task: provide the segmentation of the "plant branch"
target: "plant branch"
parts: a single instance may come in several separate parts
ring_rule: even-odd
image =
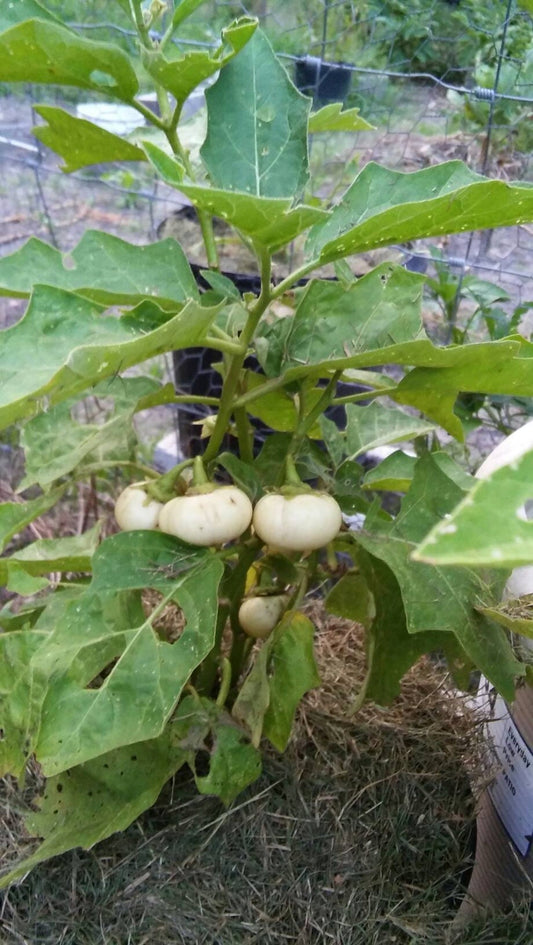
[[[273,288],[271,295],[271,300],[275,300],[281,296],[296,283],[310,272],[317,268],[320,260],[314,259],[295,270]]]
[[[235,407],[236,396],[238,390],[241,372],[248,348],[262,316],[266,310],[271,300],[271,258],[267,250],[261,248],[259,251],[261,260],[261,292],[256,302],[249,311],[248,317],[239,340],[241,351],[233,355],[221,394],[220,408],[212,435],[204,455],[204,459],[207,464],[216,458],[218,453]]]

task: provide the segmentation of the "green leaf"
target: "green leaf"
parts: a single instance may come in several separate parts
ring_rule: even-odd
[[[260,343],[259,353],[263,367],[268,376],[277,376],[295,365],[310,365],[328,361],[355,364],[357,355],[425,337],[420,315],[423,281],[420,277],[399,267],[386,263],[376,268],[348,288],[336,283],[317,280],[311,282],[304,292],[291,319],[281,319],[263,330],[260,342],[267,347],[266,358]]]
[[[11,538],[20,532],[29,524],[52,508],[63,494],[63,489],[58,489],[45,495],[23,502],[7,502],[0,504],[0,552],[4,549]]]
[[[19,779],[23,776],[29,753],[28,738],[29,690],[27,684],[27,668],[34,653],[42,643],[44,635],[42,631],[25,629],[18,632],[14,630],[0,635],[0,725],[4,736],[0,740],[0,777],[10,774]]]
[[[38,415],[27,423],[23,429],[21,442],[25,450],[25,477],[19,488],[24,489],[36,483],[44,489],[57,479],[72,471],[85,460],[90,463],[104,463],[110,460],[128,458],[133,452],[137,441],[132,426],[132,418],[143,398],[161,389],[158,381],[147,377],[114,378],[97,386],[91,391],[91,395],[100,398],[110,398],[114,406],[109,405],[105,419],[101,415],[99,423],[82,423],[78,421],[83,399],[70,399]]]
[[[342,463],[336,471],[332,491],[343,512],[347,514],[361,513],[366,514],[369,506],[368,498],[363,493],[361,487],[363,472],[362,466],[355,462],[350,460]]]
[[[40,539],[16,551],[8,558],[0,558],[0,584],[7,584],[10,568],[19,565],[30,575],[42,575],[57,571],[64,571],[85,572],[91,569],[91,559],[98,545],[99,525],[81,535],[55,539]]]
[[[0,428],[36,412],[40,398],[46,396],[55,404],[141,361],[174,348],[205,344],[207,330],[217,312],[218,308],[204,308],[191,300],[176,316],[170,317],[151,302],[122,317],[102,316],[96,305],[78,296],[44,286],[37,286],[25,315],[18,323],[4,331],[0,347]],[[39,349],[39,359],[35,358],[35,350]]]
[[[335,468],[341,464],[346,454],[346,449],[345,436],[339,429],[336,423],[322,414],[319,421],[321,436],[327,449]]]
[[[150,161],[160,176],[169,184],[187,195],[194,205],[225,221],[263,245],[273,253],[277,251],[315,223],[328,217],[329,213],[321,209],[302,205],[292,208],[292,199],[280,197],[269,197],[231,190],[225,190],[199,185],[191,184],[183,180],[183,168],[176,160],[150,142],[143,142],[143,146]]]
[[[386,408],[377,403],[372,403],[367,406],[352,404],[346,406],[347,423],[346,430],[346,443],[348,456],[353,459],[373,448],[387,444],[408,440],[420,435],[428,434],[435,429],[435,425],[428,423],[410,415],[405,414],[398,410]]]
[[[64,162],[61,170],[68,173],[93,164],[117,161],[145,161],[146,157],[143,150],[132,143],[86,120],[74,117],[60,108],[41,105],[33,108],[48,124],[34,127],[33,132],[35,136],[52,150],[63,158]],[[139,115],[139,125],[143,120]]]
[[[145,810],[152,806],[164,785],[185,762],[185,754],[173,746],[171,735],[167,729],[159,738],[115,750],[47,781],[39,810],[28,814],[25,819],[26,827],[32,835],[44,838],[39,847],[0,878],[0,887],[4,888],[24,875],[39,863],[76,847],[87,849],[114,833],[125,829]]]
[[[172,19],[172,24],[175,29],[199,7],[206,0],[176,0],[175,7]]]
[[[370,626],[374,613],[374,603],[366,580],[360,574],[349,572],[338,581],[325,597],[324,605],[327,612],[343,618],[352,620],[366,627]]]
[[[340,131],[345,131],[349,132],[375,130],[375,126],[370,124],[360,116],[358,108],[343,109],[342,103],[338,102],[333,102],[324,106],[316,112],[313,112],[309,117],[309,124],[308,129],[310,134],[316,133]]]
[[[533,219],[533,184],[510,184],[497,180],[489,180],[475,173],[459,160],[408,173],[392,171],[371,161],[364,167],[332,213],[330,220],[315,227],[310,233],[306,248],[309,258],[318,258],[323,263],[382,246],[423,237],[528,222]]]
[[[533,345],[517,336],[518,350],[514,359],[499,359],[504,349],[496,347],[495,342],[479,347],[475,345],[462,346],[466,356],[449,366],[437,371],[428,366],[418,367],[405,377],[392,395],[397,402],[415,407],[433,418],[453,435],[461,437],[461,423],[452,411],[459,392],[477,392],[529,397],[533,395]],[[447,349],[452,357],[456,348]],[[512,343],[512,339],[506,339],[502,344]]]
[[[55,23],[60,23],[59,19],[36,0],[16,0],[16,2],[5,2],[0,7],[0,34],[14,25],[33,18],[49,21]]]
[[[506,636],[500,628],[483,619],[476,609],[483,603],[489,604],[501,590],[501,582],[492,575],[481,575],[470,570],[428,565],[413,560],[412,553],[421,539],[435,523],[448,514],[462,496],[462,491],[435,463],[430,453],[419,460],[411,487],[404,500],[399,514],[393,522],[369,515],[364,530],[353,534],[354,540],[369,553],[382,561],[390,568],[399,584],[405,609],[407,631],[411,634],[428,631],[436,631],[455,634],[464,651],[507,699],[512,700],[515,677],[523,673],[523,667],[515,658]]]
[[[232,709],[232,715],[239,723],[247,728],[251,734],[252,745],[258,747],[262,736],[265,714],[270,703],[270,689],[268,672],[270,655],[274,639],[272,635],[261,647],[256,656],[251,669],[242,684]]]
[[[362,690],[357,696],[358,705],[365,698],[381,705],[389,705],[401,691],[401,681],[404,675],[424,653],[442,650],[454,640],[446,634],[435,632],[408,633],[404,603],[398,583],[389,567],[373,555],[358,552],[358,561],[364,579],[373,598],[375,615],[366,639],[367,671]]]
[[[9,592],[17,594],[23,597],[27,596],[31,596],[48,587],[49,583],[48,579],[29,575],[21,565],[14,561],[9,570],[6,588]]]
[[[211,552],[207,549],[186,544],[171,536],[154,530],[149,531],[121,532],[107,538],[101,545],[93,563],[93,572],[91,591],[97,594],[104,594],[126,589],[141,589],[150,586],[165,594],[169,591],[169,582],[180,579],[187,572],[196,567],[202,567],[204,562],[212,560]]]
[[[187,761],[194,775],[199,793],[218,796],[228,806],[244,788],[257,779],[261,771],[261,757],[255,746],[251,744],[248,736],[224,709],[209,699],[195,694],[184,698],[180,704],[172,722],[174,743],[186,753]],[[207,754],[209,758],[209,773],[203,776],[197,772],[196,758],[199,753],[204,767]]]
[[[139,88],[134,68],[128,56],[120,48],[108,43],[91,41],[80,36],[61,25],[46,20],[32,19],[15,25],[0,35],[0,81],[48,84],[77,87],[104,93],[126,102],[131,102]]]
[[[248,404],[248,412],[274,430],[291,432],[295,429],[298,419],[298,410],[293,396],[282,390],[268,392]],[[265,382],[265,377],[252,371],[246,371],[243,389],[248,390],[260,389]],[[307,392],[306,405],[310,411],[323,395],[323,389],[316,388]],[[309,436],[316,439],[320,438],[321,433],[319,424],[317,422],[308,432]]]
[[[481,612],[490,619],[500,624],[513,635],[519,635],[527,638],[533,640],[533,622],[532,599],[531,595],[525,595],[516,600],[506,600],[497,607],[492,608],[488,607],[480,608]]]
[[[379,463],[377,467],[369,470],[363,478],[362,485],[364,489],[407,492],[414,475],[417,458],[406,453],[401,450],[397,450]]]
[[[228,452],[224,452],[217,457],[217,463],[225,469],[229,474],[233,483],[243,490],[253,502],[259,498],[262,492],[260,480],[255,470],[254,466],[243,461],[232,453]]]
[[[131,244],[115,236],[98,231],[86,230],[74,250],[64,254],[38,239],[31,238],[21,249],[0,259],[0,294],[20,297],[29,296],[34,286],[39,283],[74,292],[103,305],[135,304],[147,298],[157,299],[165,308],[199,297],[195,280],[183,251],[175,240],[169,239],[142,246]]]
[[[195,775],[195,780],[198,790],[203,794],[218,796],[227,807],[243,789],[259,777],[262,765],[260,752],[252,745],[243,731],[226,714],[222,714],[212,727],[213,746],[210,753],[209,766],[209,773],[204,776]]]
[[[533,0],[518,0],[518,6],[533,15]]]
[[[465,498],[451,510],[445,521],[435,523],[433,528],[419,537],[424,539],[414,553],[413,558],[419,562],[429,562],[440,566],[467,565],[474,567],[510,568],[515,566],[532,564],[533,558],[533,523],[524,519],[522,509],[525,504],[533,499],[533,450],[509,465],[496,470],[488,479],[478,480]]]
[[[104,542],[95,556],[95,580],[82,597],[68,608],[35,658],[36,670],[48,677],[48,686],[35,753],[45,773],[51,775],[89,760],[107,751],[160,735],[192,673],[214,646],[218,603],[217,592],[223,569],[220,561],[206,550],[190,556],[202,563],[186,569],[179,566],[180,543],[176,541],[176,553],[170,567],[162,570],[158,559],[160,555],[168,559],[170,548],[167,536],[152,532],[125,532]],[[140,620],[124,619],[115,609],[116,589],[129,590],[142,579],[145,586],[163,589],[164,597],[179,604],[185,618],[185,626],[178,639],[171,644],[155,630],[153,624],[158,612]],[[133,572],[128,569],[133,560]]]
[[[284,751],[289,739],[296,710],[301,699],[306,692],[320,684],[320,680],[314,657],[313,648],[314,627],[310,620],[301,613],[293,612],[284,619],[275,632],[269,656],[269,677],[270,697],[269,704],[264,717],[263,733],[278,751]]]
[[[160,52],[151,52],[143,61],[144,66],[156,82],[172,93],[178,102],[182,103],[198,85],[227,65],[249,41],[257,27],[257,21],[247,17],[242,17],[222,31],[222,44],[213,51],[204,51],[194,50],[174,59],[169,59]]]
[[[259,29],[237,57],[222,70],[215,84],[206,91],[209,131],[200,152],[213,184],[224,190],[238,191],[266,197],[291,197],[302,192],[308,177],[307,126],[310,101],[297,92],[274,53],[265,35]]]

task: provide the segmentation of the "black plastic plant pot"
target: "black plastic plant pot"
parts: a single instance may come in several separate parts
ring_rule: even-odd
[[[214,366],[221,361],[221,353],[213,349],[201,347],[194,347],[173,351],[173,363],[175,387],[178,394],[188,394],[204,397],[216,397],[220,395],[222,387],[222,377]],[[202,436],[202,423],[208,415],[214,412],[214,407],[199,404],[184,404],[179,406],[177,417],[177,425],[181,454],[185,459],[203,453],[208,440]],[[260,290],[260,278],[255,275],[223,272],[223,275],[231,279],[240,292],[254,292],[258,294]],[[257,455],[268,436],[273,430],[253,415],[250,419],[254,429],[254,453]],[[344,406],[329,407],[325,415],[343,429],[347,420]],[[347,396],[365,391],[363,386],[339,382],[336,393],[340,396]],[[257,372],[261,370],[258,361],[254,356],[249,356],[244,367]],[[199,267],[192,265],[200,289],[207,289],[208,285],[203,278]],[[228,436],[223,445],[224,449],[235,452],[237,443],[236,439]]]
[[[300,91],[307,95],[311,96],[317,105],[322,105],[336,101],[343,102],[347,97],[350,87],[352,71],[349,67],[341,63],[327,63],[317,57],[307,56],[295,61],[295,84]]]

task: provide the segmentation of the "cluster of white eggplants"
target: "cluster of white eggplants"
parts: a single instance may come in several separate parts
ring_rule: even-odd
[[[193,545],[206,547],[222,545],[238,538],[252,525],[255,534],[271,549],[283,552],[308,552],[325,546],[338,534],[342,524],[341,510],[335,499],[324,493],[309,491],[293,494],[271,493],[264,496],[253,506],[247,495],[235,485],[215,486],[208,490],[196,491],[176,497],[165,503],[153,499],[145,490],[143,482],[129,485],[120,495],[115,503],[115,518],[121,530],[156,529]],[[239,622],[246,633],[257,638],[267,637],[286,609],[288,599],[285,595],[259,596],[244,599],[239,612]]]

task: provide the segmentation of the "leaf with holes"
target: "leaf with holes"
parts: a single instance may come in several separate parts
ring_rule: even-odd
[[[188,566],[178,566],[180,543],[161,533],[136,531],[123,533],[103,542],[94,559],[95,578],[84,595],[68,607],[36,657],[35,672],[48,678],[47,691],[35,753],[45,773],[51,775],[126,744],[157,737],[161,734],[191,674],[210,652],[214,644],[218,605],[217,592],[223,568],[219,561],[205,549],[188,554]],[[179,605],[186,625],[176,641],[171,643],[154,628],[158,608],[145,618],[141,612],[116,615],[115,596],[133,588],[142,579],[142,586],[162,588],[165,599]],[[160,555],[166,556],[174,546],[174,560],[170,567],[161,567]]]
[[[185,754],[174,746],[170,731],[166,730],[158,738],[118,749],[47,780],[42,797],[36,799],[40,809],[25,816],[25,826],[31,835],[43,838],[36,850],[18,863],[0,878],[0,888],[4,888],[23,876],[41,862],[77,847],[87,849],[114,833],[125,829],[145,810],[153,805],[164,785],[185,762]]]
[[[132,102],[139,88],[137,77],[132,63],[127,54],[117,47],[107,43],[88,40],[61,25],[48,20],[30,19],[15,25],[0,35],[0,81],[63,85],[76,87],[103,93],[126,102]]]
[[[44,489],[56,480],[80,466],[94,465],[100,468],[110,461],[128,460],[133,455],[137,441],[131,421],[142,400],[161,389],[159,382],[147,377],[115,378],[92,388],[91,395],[100,398],[107,409],[101,411],[98,422],[80,422],[81,411],[84,405],[83,398],[74,398],[63,402],[31,419],[23,428],[21,442],[25,450],[25,466],[26,474],[19,488],[24,489],[37,483]]]
[[[431,530],[420,536],[421,541],[413,556],[416,561],[430,563],[439,567],[458,565],[476,567],[509,568],[522,565],[530,565],[533,560],[533,522],[526,520],[523,511],[524,505],[533,499],[533,450],[509,465],[498,469],[487,479],[477,481],[469,493],[451,509],[445,521],[437,522]]]

